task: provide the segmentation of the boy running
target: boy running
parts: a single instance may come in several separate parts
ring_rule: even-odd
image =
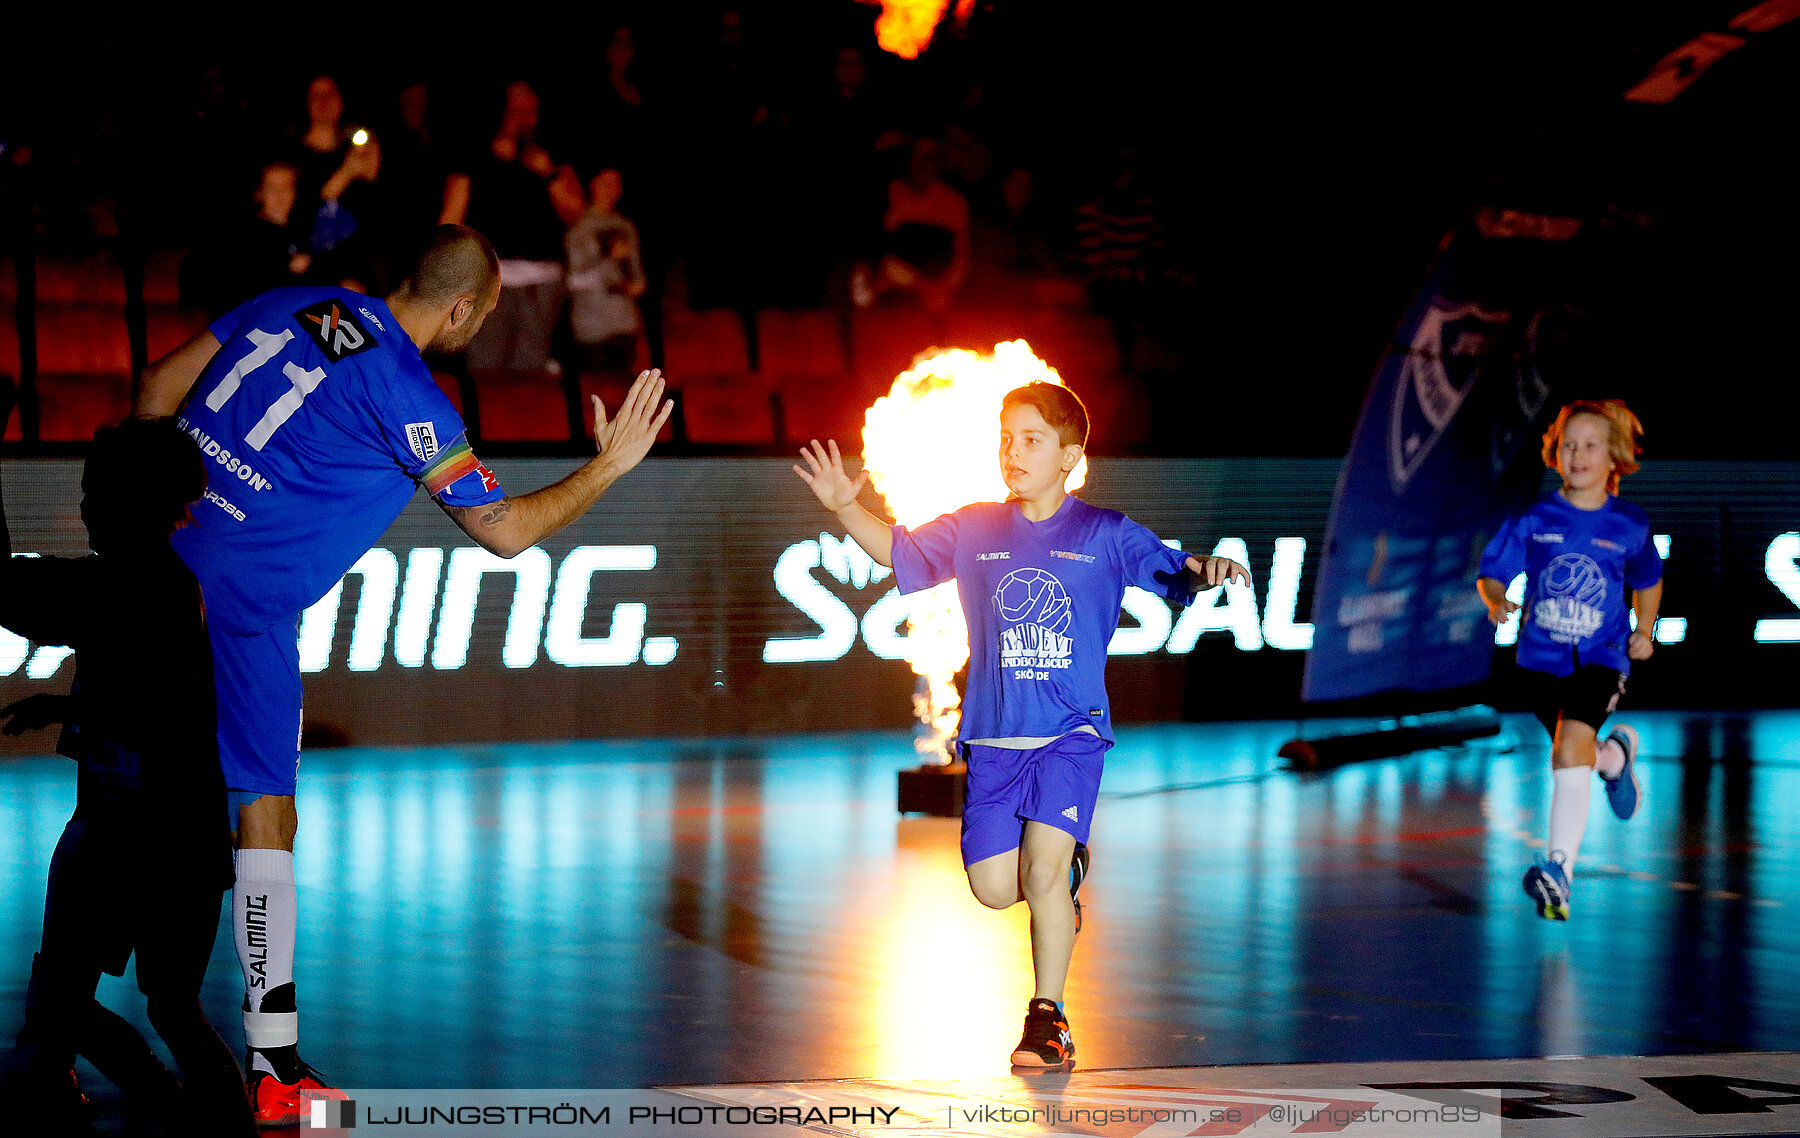
[[[93,1005],[100,973],[122,974],[133,953],[149,1019],[179,1064],[188,1091],[184,1119],[197,1134],[252,1136],[252,1112],[232,1053],[201,1011],[199,994],[219,923],[222,897],[234,884],[225,788],[216,745],[212,661],[199,585],[170,547],[170,534],[189,521],[189,506],[205,493],[206,475],[199,449],[171,422],[138,420],[98,431],[83,473],[81,511],[94,557],[13,557],[4,512],[0,509],[0,624],[39,643],[75,647],[77,668],[70,696],[33,696],[0,710],[9,734],[64,721],[56,750],[78,762],[76,805],[50,863],[40,954],[34,959],[8,1112],[24,1134],[80,1129],[79,1094],[71,1079],[77,1046],[94,1040],[83,1025],[104,1022],[135,1037],[130,1027]],[[137,1039],[139,1069],[162,1070]],[[9,409],[10,384],[0,394],[0,427]],[[114,1038],[111,1052],[130,1051]]]
[[[1662,596],[1661,563],[1644,511],[1616,497],[1621,477],[1639,470],[1641,423],[1621,400],[1568,403],[1544,437],[1543,460],[1562,475],[1563,485],[1503,525],[1484,549],[1476,585],[1495,625],[1522,609],[1516,659],[1532,683],[1536,716],[1553,738],[1553,783],[1547,854],[1526,872],[1522,885],[1544,919],[1568,920],[1572,873],[1586,826],[1591,791],[1590,770],[1600,774],[1612,811],[1623,821],[1635,816],[1642,792],[1634,768],[1639,739],[1634,728],[1620,723],[1601,741],[1597,733],[1622,696],[1632,661],[1647,660],[1655,650],[1652,636]],[[1523,571],[1530,581],[1524,606],[1506,598],[1507,582]],[[1628,607],[1637,616],[1635,632],[1628,623]]]
[[[1165,547],[1153,533],[1116,511],[1100,509],[1068,495],[1064,483],[1084,452],[1089,422],[1079,398],[1062,386],[1036,381],[1005,395],[1000,418],[999,463],[1011,496],[1003,503],[975,503],[912,530],[880,520],[855,501],[869,475],[848,476],[835,441],[802,450],[808,468],[793,468],[875,561],[893,568],[899,591],[910,594],[956,578],[970,639],[969,677],[959,741],[969,769],[961,848],[971,890],[984,905],[1002,910],[1024,899],[1030,909],[1034,988],[1012,1064],[1032,1068],[1071,1065],[1075,1052],[1062,998],[1081,910],[1074,899],[1089,862],[1085,846],[1112,731],[1104,678],[1107,647],[1117,626],[1124,589],[1134,584],[1179,603],[1191,604],[1198,589],[1250,578],[1245,567],[1222,557],[1196,557]]]

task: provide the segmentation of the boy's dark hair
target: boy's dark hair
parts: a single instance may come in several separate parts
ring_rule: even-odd
[[[1008,392],[1003,399],[1001,413],[1014,406],[1025,405],[1035,408],[1049,426],[1057,432],[1059,445],[1078,445],[1085,448],[1089,430],[1089,419],[1083,403],[1068,387],[1038,380]]]
[[[83,484],[90,493],[100,491],[128,495],[132,508],[146,520],[171,531],[193,521],[188,507],[204,495],[207,484],[206,464],[194,439],[181,430],[172,418],[138,418],[95,430],[93,448],[84,467]]]

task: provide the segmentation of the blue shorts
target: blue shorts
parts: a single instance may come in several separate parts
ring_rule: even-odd
[[[1076,732],[1035,749],[1019,750],[972,744],[963,746],[968,764],[967,791],[962,823],[961,849],[965,867],[1020,846],[1024,821],[1036,821],[1063,830],[1085,844],[1099,791],[1105,754],[1111,743],[1088,732]]]
[[[221,765],[228,790],[293,797],[297,786],[303,694],[299,666],[297,629],[281,626],[250,636],[232,634],[209,623],[218,705],[218,735]]]

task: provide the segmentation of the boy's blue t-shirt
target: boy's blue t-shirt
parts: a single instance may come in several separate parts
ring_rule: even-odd
[[[1571,674],[1578,664],[1604,666],[1628,675],[1631,664],[1625,648],[1630,633],[1626,589],[1645,589],[1661,581],[1662,566],[1645,511],[1612,495],[1598,510],[1579,510],[1554,490],[1502,526],[1484,549],[1478,574],[1507,582],[1522,571],[1529,579],[1516,655],[1519,666],[1559,676]]]
[[[207,458],[207,498],[193,507],[197,524],[177,531],[171,543],[202,583],[210,621],[231,633],[252,634],[296,621],[302,611],[327,593],[388,528],[421,484],[446,505],[464,507],[496,502],[504,496],[496,478],[470,451],[457,409],[437,386],[414,344],[383,301],[339,288],[303,287],[274,290],[245,303],[209,326],[222,346],[201,376],[178,420]]]
[[[1109,742],[1114,739],[1104,679],[1108,645],[1117,627],[1125,588],[1132,584],[1182,604],[1194,601],[1183,567],[1187,553],[1164,546],[1154,533],[1123,515],[1068,496],[1055,515],[1039,523],[1025,519],[1017,502],[972,504],[913,529],[894,526],[893,563],[898,590],[910,594],[955,578],[969,633],[971,659],[959,739],[965,741],[1055,738],[1088,726]]]

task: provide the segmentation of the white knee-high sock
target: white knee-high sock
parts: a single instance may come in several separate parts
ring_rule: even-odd
[[[1585,766],[1554,769],[1548,845],[1552,858],[1561,851],[1565,873],[1571,876],[1585,829],[1589,809],[1593,775],[1592,768]]]
[[[246,985],[245,1031],[247,1045],[255,1049],[296,1045],[298,1015],[292,1000],[292,974],[298,909],[291,851],[247,848],[237,851],[233,917],[234,938]],[[287,989],[270,1010],[263,1010],[263,999],[278,988]]]

